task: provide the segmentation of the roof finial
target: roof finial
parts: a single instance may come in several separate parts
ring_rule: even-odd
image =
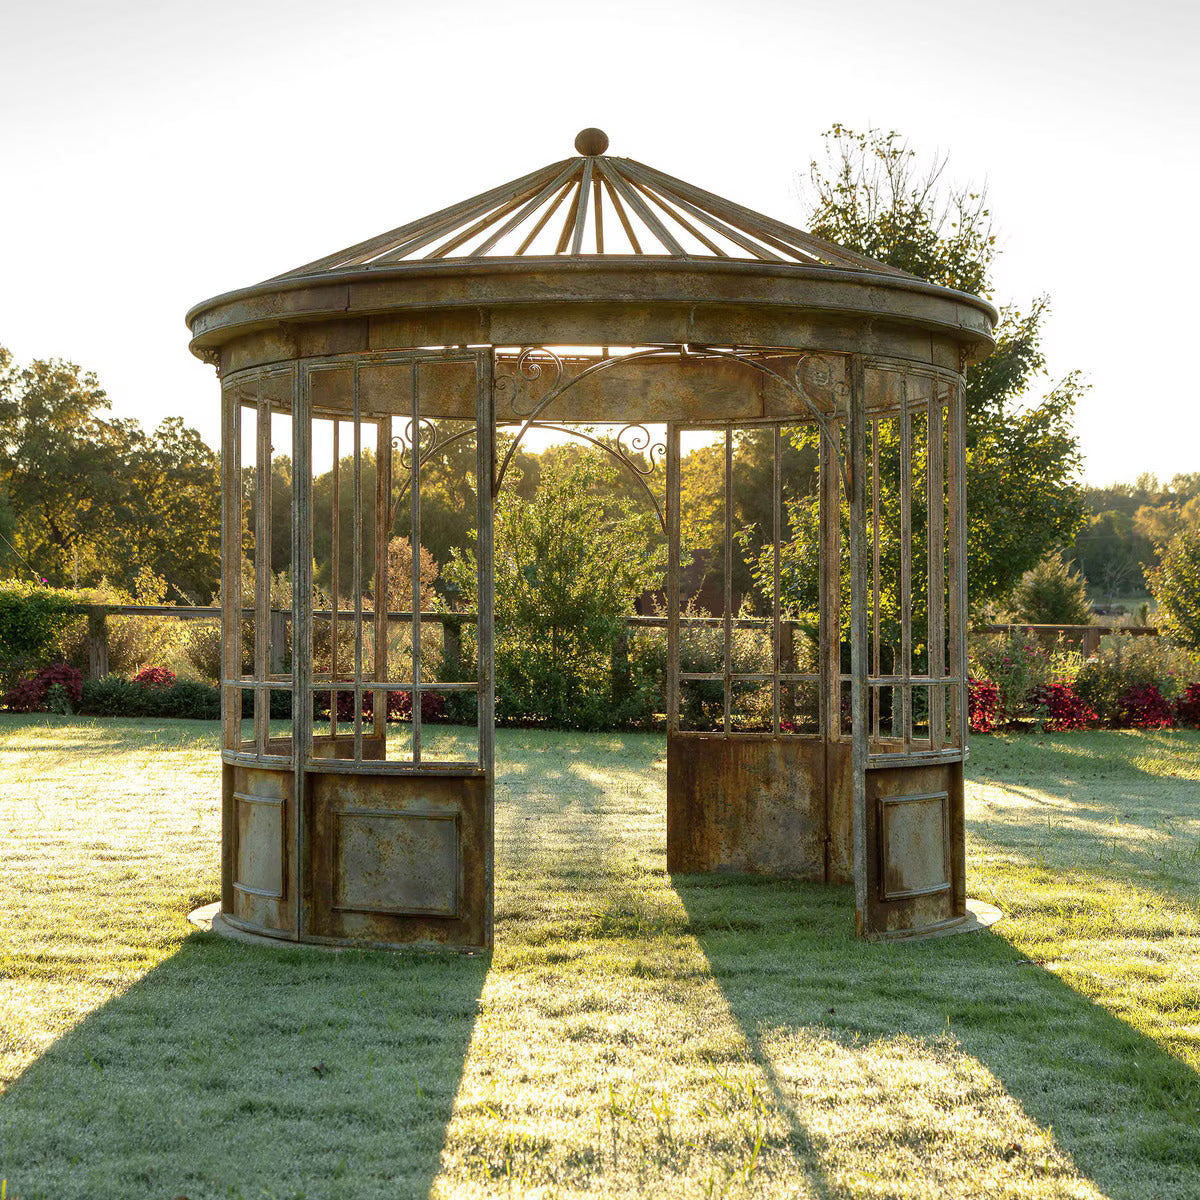
[[[595,156],[604,154],[609,144],[609,139],[606,133],[598,128],[590,127],[578,132],[574,144],[578,153],[585,156]]]

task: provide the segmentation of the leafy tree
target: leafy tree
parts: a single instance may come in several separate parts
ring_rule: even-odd
[[[1071,423],[1074,406],[1086,387],[1074,371],[1056,383],[1038,403],[1029,404],[1025,397],[1045,365],[1039,334],[1048,303],[1042,296],[1025,308],[1002,307],[995,352],[967,371],[967,435],[968,561],[973,603],[1001,600],[1048,551],[1067,545],[1084,520],[1083,494],[1078,479],[1081,457]],[[860,134],[836,124],[828,133],[826,163],[812,162],[809,175],[813,201],[809,224],[812,232],[936,283],[986,296],[997,247],[984,191],[943,185],[946,158],[934,162],[923,174],[917,169],[914,151],[895,133],[872,129]]]
[[[1200,525],[1181,529],[1172,539],[1165,549],[1160,566],[1148,571],[1148,582],[1164,616],[1167,630],[1184,645],[1200,650]]]
[[[538,490],[527,500],[514,489],[503,489],[497,499],[494,560],[497,714],[501,719],[544,721],[560,727],[599,727],[630,718],[638,707],[638,697],[627,698],[624,711],[612,695],[611,654],[636,596],[661,582],[662,557],[651,548],[651,517],[626,505],[607,506],[593,488],[613,471],[594,454],[544,463]],[[467,607],[477,604],[475,555],[471,550],[456,552],[443,574],[457,585]]]
[[[174,591],[194,600],[207,600],[216,587],[219,567],[220,494],[217,455],[178,418],[169,418],[147,435],[137,421],[106,418],[110,402],[93,374],[62,360],[35,361],[23,368],[15,367],[11,354],[0,346],[0,531],[12,544],[4,564],[9,573],[42,575],[55,584],[91,585],[105,578],[128,589],[145,569],[169,579]]]

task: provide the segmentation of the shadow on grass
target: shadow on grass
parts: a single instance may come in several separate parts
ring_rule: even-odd
[[[475,1022],[488,958],[433,954],[331,953],[299,948],[272,951],[230,943],[212,934],[193,934],[175,954],[50,1047],[0,1099],[0,1176],[7,1178],[9,1197],[153,1197],[304,1196],[344,1181],[354,1196],[427,1196],[434,1179]]]
[[[676,876],[672,882],[723,995],[777,1091],[782,1108],[791,1104],[765,1043],[796,1034],[819,1034],[851,1047],[873,1039],[954,1037],[964,1050],[986,1066],[1040,1127],[1052,1127],[1054,1138],[1081,1171],[1114,1200],[1200,1196],[1200,1075],[1156,1044],[1028,960],[996,931],[909,943],[866,943],[855,940],[848,925],[853,903],[848,889],[715,877]]]

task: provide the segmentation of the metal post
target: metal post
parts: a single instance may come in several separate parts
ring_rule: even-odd
[[[867,819],[866,772],[868,755],[867,700],[868,651],[867,640],[867,559],[865,469],[866,438],[864,365],[862,356],[857,354],[850,357],[850,382],[847,451],[850,487],[849,510],[851,598],[851,672],[854,882],[857,933],[861,936],[867,932],[867,907],[868,867],[866,849]]]
[[[299,940],[305,933],[305,901],[307,853],[306,767],[311,755],[313,715],[312,675],[313,615],[312,495],[311,414],[308,372],[293,367],[292,383],[293,483],[292,560],[292,741],[294,770],[293,779],[293,841],[295,865],[294,937]]]

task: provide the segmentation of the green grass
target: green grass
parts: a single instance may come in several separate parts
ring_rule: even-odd
[[[724,877],[672,879],[665,874],[664,745],[659,737],[502,732],[498,735],[496,951],[491,957],[254,949],[188,930],[186,912],[217,895],[218,781],[215,727],[181,722],[0,717],[0,1080],[0,1173],[11,1197],[633,1197],[1197,1197],[1200,1188],[1200,735],[1115,733],[975,739],[968,792],[970,893],[1001,905],[1009,916],[989,933],[909,944],[856,943],[850,890]]]

